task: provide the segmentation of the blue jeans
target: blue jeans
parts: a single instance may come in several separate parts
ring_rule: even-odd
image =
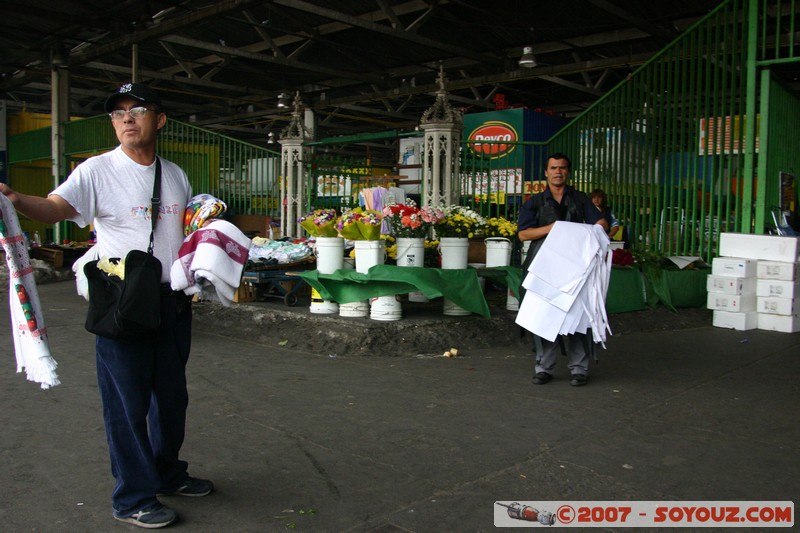
[[[191,310],[189,300],[181,293],[165,293],[162,298],[162,324],[160,330],[148,338],[130,342],[122,342],[100,336],[96,337],[97,376],[110,455],[112,473],[116,481],[112,496],[113,509],[117,516],[127,516],[156,502],[156,491],[174,489],[180,486],[187,477],[187,463],[179,459],[180,448],[183,442],[188,401],[185,372],[191,345]]]

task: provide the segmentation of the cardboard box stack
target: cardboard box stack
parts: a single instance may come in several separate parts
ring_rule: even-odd
[[[707,307],[713,310],[713,325],[719,327],[733,328],[739,330],[748,330],[757,328],[756,297],[756,270],[757,262],[751,259],[735,257],[715,257],[712,262],[712,272],[707,279],[707,288],[708,292]]]
[[[800,331],[800,302],[796,301],[798,294],[797,262],[759,261],[758,265],[756,290],[758,317],[758,328],[786,332],[793,332]]]
[[[720,238],[720,256],[712,261],[712,273],[708,279],[708,308],[714,310],[713,325],[741,330],[760,329],[788,332],[800,331],[800,302],[795,301],[800,292],[798,273],[798,237],[723,233]]]

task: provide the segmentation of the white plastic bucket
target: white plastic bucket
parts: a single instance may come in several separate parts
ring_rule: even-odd
[[[471,312],[460,307],[453,302],[445,298],[443,300],[443,314],[449,316],[466,316],[471,315]]]
[[[506,306],[506,310],[513,311],[519,311],[519,302],[510,289],[509,288],[507,295]]]
[[[468,264],[469,239],[465,238],[449,238],[445,237],[440,239],[439,247],[441,255],[441,269],[466,269]]]
[[[369,314],[369,302],[365,300],[366,301],[361,301],[339,304],[339,316],[344,317],[366,318]]]
[[[383,321],[392,321],[402,319],[402,309],[400,299],[396,296],[382,296],[370,299],[370,318],[374,320]]]
[[[316,237],[316,247],[317,269],[321,274],[333,274],[336,270],[344,268],[344,239],[340,237]]]
[[[383,264],[385,260],[385,250],[383,240],[355,240],[356,269],[358,272],[366,274],[372,266]]]
[[[316,289],[312,288],[311,291],[311,302],[309,310],[312,314],[336,314],[339,310],[339,305],[335,302],[323,300]]]
[[[419,291],[416,291],[408,293],[408,301],[416,303],[428,303],[429,299],[425,294]]]
[[[485,238],[486,250],[486,267],[510,266],[512,246],[510,239],[500,237]]]
[[[424,267],[424,238],[396,238],[397,247],[396,262],[397,266],[407,266]]]
[[[397,266],[406,267],[424,267],[424,238],[418,238],[398,237],[396,240],[397,247],[396,262]],[[408,298],[409,302],[425,303],[429,301],[427,297],[420,291],[415,291],[408,294]]]
[[[485,263],[468,263],[468,266],[477,270],[487,267]],[[485,283],[486,279],[482,276],[478,276],[478,281],[482,292],[485,291]]]

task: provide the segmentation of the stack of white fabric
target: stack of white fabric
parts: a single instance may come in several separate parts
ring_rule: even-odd
[[[609,240],[602,226],[559,221],[555,224],[530,266],[523,284],[526,292],[516,318],[516,323],[535,334],[550,341],[554,341],[558,335],[585,333],[591,328],[594,342],[604,344],[607,332],[611,333],[604,305],[611,271],[612,255],[609,251]]]

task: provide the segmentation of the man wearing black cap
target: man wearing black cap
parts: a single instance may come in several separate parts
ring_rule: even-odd
[[[191,309],[189,300],[184,294],[163,290],[161,328],[152,338],[123,342],[101,336],[96,337],[97,374],[113,474],[117,482],[112,495],[113,517],[146,528],[166,527],[177,519],[177,514],[158,500],[157,496],[205,496],[214,490],[211,481],[189,477],[186,463],[178,457],[183,442],[188,401],[185,372],[191,341]],[[67,180],[45,198],[18,193],[0,183],[0,192],[6,195],[20,213],[50,225],[68,219],[83,227],[92,223],[97,234],[96,255],[100,257],[125,257],[131,249],[148,250],[152,216],[158,216],[154,237],[154,253],[162,265],[162,283],[168,287],[170,268],[183,241],[183,213],[192,193],[186,174],[177,165],[161,158],[161,203],[157,214],[151,213],[150,206],[156,167],[156,137],[167,120],[159,97],[147,84],[131,83],[122,86],[107,99],[105,106],[120,144],[116,149],[88,159],[75,168]]]

